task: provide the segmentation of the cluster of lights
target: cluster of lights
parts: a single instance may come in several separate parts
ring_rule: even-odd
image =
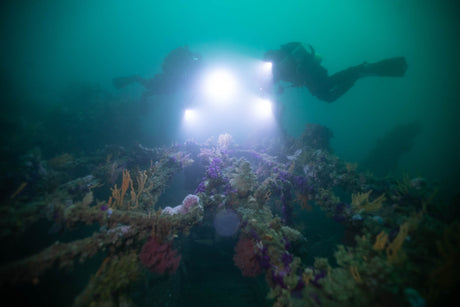
[[[231,123],[239,125],[258,125],[257,128],[273,126],[274,120],[272,102],[261,95],[263,88],[267,86],[271,80],[272,70],[272,64],[267,62],[252,62],[247,65],[241,64],[240,69],[236,69],[234,64],[231,69],[221,66],[217,68],[206,70],[200,81],[201,87],[199,98],[195,97],[195,104],[193,108],[186,109],[184,113],[184,127],[186,131],[196,131],[200,128],[204,130],[214,128],[205,128],[206,123],[211,123],[222,126],[226,123]]]

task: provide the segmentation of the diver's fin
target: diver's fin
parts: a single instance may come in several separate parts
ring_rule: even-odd
[[[362,73],[365,75],[385,76],[390,77],[399,77],[404,75],[406,71],[408,66],[405,57],[396,57],[392,58],[386,59],[375,63],[367,63],[363,64],[363,69]]]

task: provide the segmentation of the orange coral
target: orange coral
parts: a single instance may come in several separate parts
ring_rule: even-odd
[[[27,182],[22,182],[21,184],[11,196],[10,199],[14,199],[17,195],[21,193],[23,189],[27,186]]]
[[[362,281],[361,277],[360,276],[359,272],[356,266],[350,266],[350,271],[353,278],[357,283],[361,283]]]
[[[103,269],[109,261],[110,259],[110,257],[106,257],[100,266],[97,272],[96,271],[96,276],[98,276],[102,273]]]
[[[111,189],[112,193],[113,204],[112,203],[109,197],[109,206],[114,205],[112,206],[115,208],[122,208],[124,200],[124,195],[125,195],[128,188],[132,182],[130,175],[128,170],[124,169],[123,172],[123,176],[121,189],[118,189],[117,185],[115,184],[114,188]]]
[[[347,162],[345,163],[346,167],[348,173],[349,171],[349,173],[355,171],[356,171],[358,164],[356,162],[354,163]]]
[[[312,207],[309,203],[308,205],[309,196],[304,194],[302,194],[298,192],[296,192],[296,201],[299,202],[302,208],[308,210],[306,211],[311,211],[312,209]]]
[[[379,251],[377,250],[382,250],[385,248],[386,244],[388,241],[388,235],[384,230],[377,235],[375,244],[373,245],[373,249]]]
[[[401,225],[398,234],[394,240],[390,243],[386,249],[387,258],[388,262],[393,263],[398,259],[398,253],[404,241],[408,234],[409,227],[409,223],[405,221],[405,223]]]
[[[268,190],[265,195],[264,198],[265,202],[269,201],[269,200],[271,196],[271,192],[272,191]]]
[[[73,156],[67,153],[64,153],[53,158],[48,161],[48,166],[52,168],[60,169],[64,168],[68,166],[72,163],[74,159]]]
[[[308,286],[309,282],[313,279],[313,277],[312,273],[308,273],[304,272],[302,275],[302,280],[306,286],[307,284]]]
[[[116,184],[111,190],[113,195],[109,198],[108,205],[109,207],[118,208],[122,208],[124,203],[124,197],[129,187],[130,189],[130,196],[131,198],[128,202],[128,209],[134,209],[138,208],[139,204],[139,198],[146,188],[145,187],[146,182],[148,177],[145,171],[140,172],[136,178],[137,182],[137,193],[133,185],[133,181],[128,170],[124,169],[123,174],[121,189],[119,189]]]
[[[367,211],[376,211],[381,208],[382,204],[386,199],[385,194],[380,195],[380,196],[371,202],[369,200],[369,196],[372,191],[368,191],[367,193],[362,193],[352,194],[352,206],[355,210],[362,211],[360,210]]]
[[[129,205],[128,203],[128,209],[130,209],[133,205],[132,209],[138,208],[139,202],[139,198],[141,194],[144,190],[146,181],[148,176],[147,177],[146,171],[142,171],[144,172],[139,172],[139,173],[136,179],[137,181],[137,186],[138,190],[136,194],[133,186],[132,179],[130,182],[131,192],[130,190],[131,197],[131,201]]]

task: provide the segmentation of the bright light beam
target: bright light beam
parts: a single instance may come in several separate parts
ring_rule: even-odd
[[[237,88],[237,82],[235,78],[229,71],[222,69],[217,70],[213,71],[208,75],[206,76],[204,84],[204,89],[207,96],[212,99],[220,101],[228,99],[235,95]]]
[[[256,116],[261,119],[267,119],[271,118],[273,114],[272,111],[272,104],[269,100],[265,99],[258,99],[258,100],[255,105],[255,108]]]
[[[270,73],[271,73],[272,69],[272,63],[270,62],[263,62],[263,67],[265,72]]]

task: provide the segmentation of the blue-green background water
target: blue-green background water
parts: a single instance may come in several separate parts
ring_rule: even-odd
[[[416,138],[412,150],[401,157],[398,172],[438,180],[450,191],[458,190],[457,174],[459,169],[458,151],[460,147],[457,124],[460,113],[458,73],[460,69],[459,26],[456,16],[458,9],[455,1],[410,0],[406,1],[387,0],[265,1],[19,1],[1,6],[1,67],[4,92],[2,121],[23,120],[23,125],[38,123],[42,120],[37,114],[62,102],[62,92],[73,82],[89,82],[117,95],[110,82],[113,77],[134,74],[150,77],[160,71],[163,58],[174,48],[187,44],[191,50],[202,53],[205,58],[213,50],[226,50],[261,59],[265,51],[290,41],[299,41],[312,44],[323,57],[323,64],[331,73],[365,61],[375,61],[387,57],[403,55],[407,57],[409,68],[404,78],[370,78],[359,80],[354,88],[336,102],[329,104],[317,100],[304,89],[287,90],[280,99],[286,109],[286,131],[295,136],[299,136],[306,122],[320,123],[332,129],[334,136],[332,145],[336,153],[345,160],[361,162],[375,145],[377,140],[397,125],[419,120],[424,128]],[[165,143],[174,141],[174,136],[158,138],[154,135],[172,133],[177,125],[174,115],[179,109],[163,110],[159,107],[147,117],[143,118],[144,135],[152,134],[151,143]],[[85,114],[85,101],[78,101],[81,112]],[[139,94],[135,88],[120,95]],[[148,137],[138,139],[148,144]]]

